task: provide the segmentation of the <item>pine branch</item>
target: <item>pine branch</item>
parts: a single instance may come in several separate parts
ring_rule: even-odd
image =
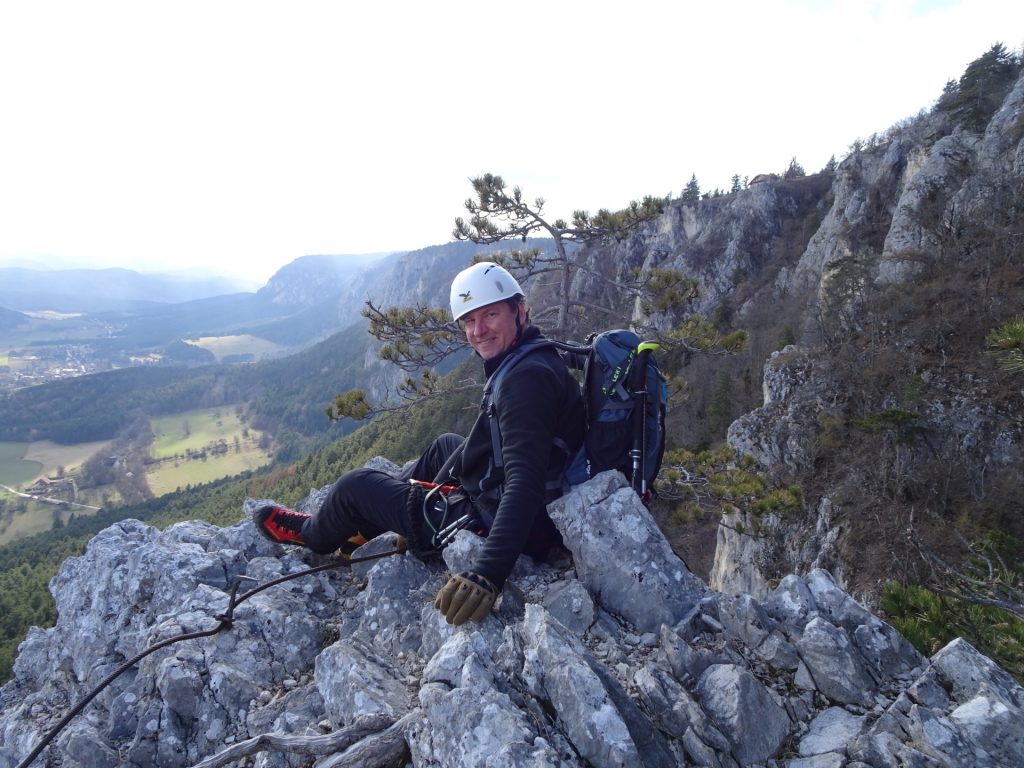
[[[444,360],[467,347],[467,343],[461,331],[445,309],[418,304],[412,307],[395,307],[383,309],[368,299],[361,314],[370,321],[370,334],[385,344],[378,355],[383,359],[392,362],[405,371],[413,372],[426,367],[434,367]]]
[[[336,421],[348,418],[359,421],[371,418],[382,414],[407,412],[418,403],[431,400],[444,400],[454,395],[471,390],[480,391],[481,382],[471,378],[449,383],[445,386],[441,386],[442,380],[428,370],[424,370],[419,380],[408,378],[396,388],[389,391],[390,396],[385,398],[384,404],[374,404],[369,401],[364,390],[358,389],[335,395],[334,401],[324,409],[329,419]]]

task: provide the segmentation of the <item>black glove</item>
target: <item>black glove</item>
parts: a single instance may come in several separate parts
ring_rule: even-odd
[[[447,582],[439,591],[435,600],[435,605],[445,616],[448,623],[458,626],[471,619],[478,622],[487,617],[498,595],[498,591],[488,579],[476,573],[464,572],[451,576]]]

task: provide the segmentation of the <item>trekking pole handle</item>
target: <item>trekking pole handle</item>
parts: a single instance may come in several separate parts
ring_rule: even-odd
[[[633,393],[638,392],[646,386],[646,371],[648,359],[651,353],[656,349],[660,348],[660,344],[653,342],[641,342],[637,348],[635,356],[630,369],[629,379],[627,383],[628,389]]]

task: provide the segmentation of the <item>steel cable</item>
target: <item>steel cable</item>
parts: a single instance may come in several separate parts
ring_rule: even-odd
[[[237,598],[237,592],[243,581],[256,581],[244,576],[237,578],[231,588],[228,607],[226,613],[216,616],[220,622],[212,629],[178,635],[156,643],[125,662],[103,680],[80,701],[71,708],[22,762],[16,768],[27,768],[71,721],[76,716],[103,690],[114,680],[147,656],[169,645],[187,640],[211,636],[232,626],[234,610],[247,599],[271,587],[296,578],[332,569],[403,553],[406,549],[399,547],[394,550],[330,563],[310,568],[274,579],[251,590]]]

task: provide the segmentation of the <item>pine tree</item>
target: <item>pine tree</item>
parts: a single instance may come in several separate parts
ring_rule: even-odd
[[[699,201],[701,196],[700,187],[694,172],[684,189],[681,197],[682,201],[688,204],[696,205]]]
[[[805,171],[794,155],[782,178],[789,179],[793,179],[805,177],[806,175]]]
[[[688,355],[694,352],[732,352],[743,346],[747,335],[741,330],[722,336],[700,316],[686,313],[699,294],[696,280],[669,269],[651,269],[611,279],[589,270],[589,277],[607,282],[617,306],[604,306],[586,300],[575,292],[573,276],[585,266],[577,262],[567,244],[620,240],[641,224],[661,214],[665,200],[647,197],[616,213],[603,209],[593,216],[577,209],[570,225],[561,219],[550,220],[543,215],[544,199],[538,198],[531,204],[526,202],[518,185],[509,191],[501,177],[488,174],[471,180],[476,196],[465,203],[471,219],[456,218],[454,238],[488,244],[510,239],[525,242],[531,234],[548,235],[553,241],[553,253],[544,254],[537,249],[488,254],[486,258],[507,268],[523,283],[546,273],[555,275],[557,305],[538,309],[531,305],[531,320],[550,312],[556,322],[544,326],[554,338],[574,338],[575,322],[603,328],[630,322],[624,314],[637,305],[648,316],[654,315],[681,323],[666,333],[649,327],[666,354]],[[427,398],[445,398],[454,390],[475,385],[443,383],[432,368],[468,345],[460,329],[450,318],[448,307],[377,307],[371,300],[362,314],[370,320],[370,334],[385,344],[379,356],[411,373],[398,388],[404,404],[379,406],[370,403],[364,390],[357,389],[337,394],[325,411],[331,419],[347,418],[362,419],[380,412],[399,409]]]
[[[969,130],[983,131],[991,117],[999,107],[1020,71],[1021,62],[1000,43],[996,43],[983,55],[969,64],[957,83],[948,82],[937,104],[937,110],[948,112],[959,125]]]
[[[1024,373],[1024,314],[1017,317],[990,333],[987,339],[990,354],[997,359],[999,364],[1003,369],[1012,373]]]
[[[552,220],[544,215],[545,199],[537,197],[532,204],[525,201],[521,188],[516,186],[509,190],[500,176],[487,174],[471,180],[475,196],[466,200],[465,205],[471,219],[455,218],[454,239],[486,244],[509,240],[526,241],[528,237],[536,235],[552,237],[555,253],[546,256],[537,250],[513,252],[504,265],[520,272],[526,277],[544,273],[557,273],[560,302],[552,332],[565,334],[569,329],[570,312],[573,307],[570,288],[573,275],[578,268],[569,255],[566,246],[569,242],[580,243],[620,240],[639,225],[661,214],[665,200],[648,196],[641,201],[632,201],[627,208],[617,212],[601,209],[593,216],[582,210],[575,210],[571,224],[560,218]]]

